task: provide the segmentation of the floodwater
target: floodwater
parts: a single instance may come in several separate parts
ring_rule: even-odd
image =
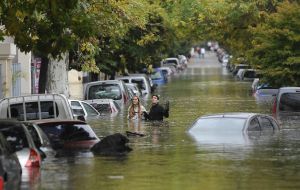
[[[160,96],[162,105],[166,100],[170,100],[170,117],[162,123],[153,123],[149,122],[131,123],[126,120],[126,111],[116,116],[103,116],[102,120],[90,122],[99,137],[119,132],[125,135],[125,131],[133,131],[144,133],[145,137],[130,137],[130,146],[133,150],[127,156],[119,157],[111,157],[95,156],[90,152],[81,152],[74,155],[50,157],[45,160],[40,171],[32,172],[27,182],[22,182],[22,189],[91,189],[120,190],[124,189],[149,190],[157,190],[176,189],[180,190],[217,189],[227,190],[238,189],[300,189],[300,126],[290,125],[284,125],[280,132],[273,134],[248,136],[244,135],[236,141],[233,136],[232,142],[223,143],[218,137],[214,143],[198,142],[185,132],[196,118],[204,114],[210,114],[224,112],[253,112],[270,113],[270,106],[256,101],[251,94],[251,82],[236,81],[229,72],[218,63],[215,55],[209,52],[205,59],[195,59],[189,64],[189,68],[182,73],[172,78],[169,83],[158,88],[157,92]],[[149,109],[150,97],[142,101]]]

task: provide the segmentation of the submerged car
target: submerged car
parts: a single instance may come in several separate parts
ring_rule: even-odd
[[[79,100],[69,100],[71,107],[72,110],[75,117],[82,116],[83,116],[85,121],[88,120],[92,119],[96,119],[99,118],[100,114],[94,107],[87,102]]]
[[[206,115],[199,118],[195,121],[189,129],[188,132],[196,141],[207,143],[212,143],[216,142],[223,143],[243,143],[245,137],[244,137],[247,133],[255,131],[258,132],[268,132],[272,133],[280,129],[280,127],[276,120],[271,116],[265,114],[253,113],[222,113],[220,114]]]
[[[41,156],[40,152],[36,146],[35,145],[31,135],[26,126],[21,122],[14,120],[0,120],[0,131],[4,136],[8,142],[9,144],[16,153],[20,163],[22,167],[40,167],[41,163]]]
[[[300,87],[282,87],[281,89],[280,87],[278,93],[274,99],[273,108],[272,113],[273,111],[273,116],[282,121],[290,120],[291,121],[295,121],[300,120]]]
[[[21,180],[22,169],[18,159],[15,153],[11,148],[10,146],[1,132],[0,133],[0,189],[19,189],[20,184]]]
[[[50,121],[41,120],[34,123],[37,125],[43,130],[49,139],[51,144],[52,148],[56,150],[59,149],[66,149],[70,150],[79,149],[89,149],[100,140],[93,130],[90,125],[82,121],[76,120],[48,120]]]

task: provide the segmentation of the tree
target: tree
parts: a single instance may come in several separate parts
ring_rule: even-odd
[[[261,69],[263,73],[264,79],[272,85],[277,86],[293,85],[298,87],[300,84],[300,51],[299,49],[300,45],[300,7],[299,2],[284,1],[276,7],[277,12],[268,15],[266,22],[259,25],[255,28],[252,29],[253,35],[255,36],[253,42],[253,49],[249,53],[251,57],[251,61]]]

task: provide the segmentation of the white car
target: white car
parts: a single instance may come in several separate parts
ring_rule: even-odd
[[[86,100],[89,104],[93,106],[98,112],[102,114],[102,113],[106,113],[117,114],[120,110],[120,106],[112,99],[99,99],[95,100]]]
[[[100,114],[93,106],[86,102],[79,100],[69,100],[74,116],[84,116],[84,117],[85,120],[94,119],[101,115]]]

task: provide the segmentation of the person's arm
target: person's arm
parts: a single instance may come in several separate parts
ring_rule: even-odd
[[[169,117],[169,101],[167,101],[165,106],[163,115],[167,118]]]

